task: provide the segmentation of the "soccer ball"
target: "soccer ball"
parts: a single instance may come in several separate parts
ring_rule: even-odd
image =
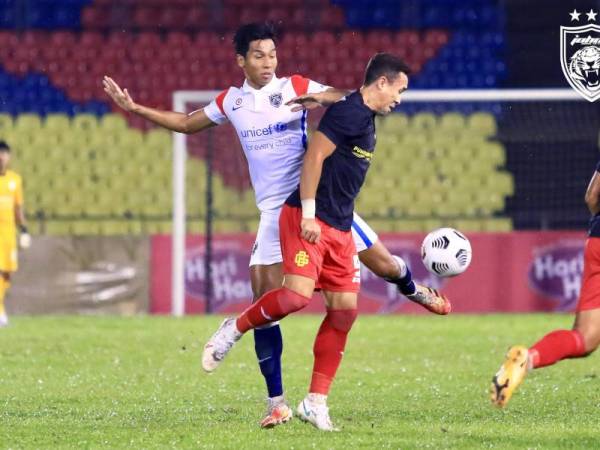
[[[472,251],[470,243],[466,236],[453,228],[440,228],[429,233],[423,241],[421,248],[421,255],[423,263],[430,272],[440,277],[450,277],[458,275],[464,272],[470,264],[472,255]]]

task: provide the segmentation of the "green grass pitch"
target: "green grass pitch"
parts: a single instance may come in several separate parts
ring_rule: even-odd
[[[322,433],[296,419],[272,430],[262,430],[257,426],[265,407],[263,381],[254,358],[252,335],[245,336],[214,375],[203,374],[199,363],[201,347],[220,322],[220,317],[190,317],[183,319],[156,317],[117,318],[105,317],[13,317],[10,328],[0,329],[0,448],[26,449],[59,448],[230,448],[234,449],[377,448],[495,448],[499,449],[600,448],[598,421],[600,407],[598,354],[586,359],[568,361],[530,374],[505,411],[489,406],[488,385],[508,346],[517,342],[529,345],[551,329],[571,327],[571,315],[503,315],[471,316],[361,316],[350,335],[346,352],[329,400],[332,419],[343,430],[338,433]],[[312,343],[321,318],[314,316],[295,316],[284,320],[284,380],[287,396],[294,409],[306,393],[312,365]]]

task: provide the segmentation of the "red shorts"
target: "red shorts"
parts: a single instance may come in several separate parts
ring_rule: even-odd
[[[316,280],[316,288],[336,292],[358,292],[360,288],[360,264],[354,240],[351,231],[342,231],[332,227],[317,218],[317,222],[322,229],[318,244],[312,244],[301,238],[301,208],[284,205],[279,218],[279,226],[280,240],[283,259],[283,274],[301,275]]]
[[[576,310],[578,312],[588,310],[596,309],[600,308],[600,238],[592,237],[586,240],[584,254],[584,268],[583,277],[580,294]]]

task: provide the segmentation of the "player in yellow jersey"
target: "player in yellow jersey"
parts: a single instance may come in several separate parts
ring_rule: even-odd
[[[31,239],[27,231],[23,209],[23,200],[22,183],[20,175],[8,169],[10,158],[10,148],[4,141],[0,141],[0,327],[7,326],[8,320],[4,306],[5,295],[10,285],[11,274],[17,270],[17,227],[20,231],[19,244],[23,249],[29,247]]]

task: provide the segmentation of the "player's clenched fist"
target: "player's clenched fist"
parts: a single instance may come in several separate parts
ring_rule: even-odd
[[[310,243],[314,244],[318,242],[320,237],[321,231],[321,226],[317,223],[315,219],[307,218],[303,218],[301,222],[301,237]]]

